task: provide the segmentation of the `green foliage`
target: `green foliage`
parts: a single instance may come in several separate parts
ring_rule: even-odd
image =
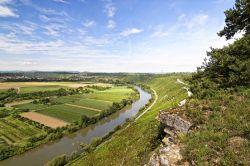
[[[236,41],[232,44],[221,49],[212,49],[208,54],[209,59],[204,61],[204,63],[192,77],[190,80],[191,86],[191,90],[194,94],[194,99],[188,102],[183,112],[193,121],[194,127],[192,131],[182,138],[182,142],[184,145],[183,154],[186,159],[196,165],[249,165],[250,151],[250,98],[250,91],[249,87],[250,79],[250,1],[246,0],[236,0],[235,7],[226,11],[226,25],[219,35],[224,36],[228,39],[234,36],[238,31],[245,31],[245,36]]]
[[[44,165],[47,166],[62,166],[66,164],[68,159],[67,160],[67,156],[66,155],[63,155],[59,156],[55,158],[51,161]]]
[[[198,69],[197,73],[193,75],[190,80],[191,84],[191,91],[198,97],[202,98],[211,96],[215,91],[222,90],[228,88],[234,88],[238,86],[248,86],[250,82],[250,35],[246,35],[248,36],[242,38],[238,40],[234,43],[221,49],[214,49],[210,52],[208,52],[209,60],[204,62],[204,65]]]
[[[223,30],[222,29],[219,33],[218,32],[219,36],[224,36],[228,39],[232,38],[236,33],[241,31],[245,32],[246,36],[248,34],[250,34],[250,1],[248,0],[236,0],[235,5],[234,7],[225,11],[225,15],[226,17],[225,21],[226,25]]]

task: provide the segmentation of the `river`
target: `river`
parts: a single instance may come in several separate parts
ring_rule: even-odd
[[[111,131],[117,126],[123,124],[127,118],[131,118],[135,116],[138,112],[141,107],[145,106],[151,97],[151,95],[143,90],[139,87],[134,87],[140,92],[140,99],[134,102],[130,108],[126,110],[122,110],[115,113],[106,118],[101,120],[95,124],[91,125],[76,132],[72,134],[65,136],[58,140],[39,146],[24,153],[20,155],[17,155],[2,161],[0,161],[0,166],[41,166],[50,160],[59,155],[66,154],[68,155],[79,148],[81,143],[89,144],[93,138],[101,137],[107,134]]]

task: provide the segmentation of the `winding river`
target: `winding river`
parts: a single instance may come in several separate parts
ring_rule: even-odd
[[[50,160],[59,155],[64,154],[70,154],[74,151],[80,148],[80,143],[84,143],[86,144],[91,143],[91,140],[96,137],[101,137],[107,134],[111,131],[117,126],[123,124],[127,118],[131,118],[135,116],[138,112],[141,107],[145,106],[151,97],[151,95],[143,90],[139,87],[134,87],[139,91],[140,95],[140,99],[133,103],[131,107],[127,110],[122,110],[117,112],[93,125],[91,125],[76,132],[72,134],[66,136],[56,141],[42,145],[36,148],[30,150],[21,155],[17,155],[2,161],[0,161],[0,166],[41,166]]]

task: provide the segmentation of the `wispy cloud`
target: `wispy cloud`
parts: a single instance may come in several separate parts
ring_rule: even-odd
[[[143,32],[143,30],[142,29],[134,28],[129,28],[131,29],[126,29],[126,30],[120,33],[120,35],[125,36],[129,36],[135,34],[137,34]]]
[[[52,0],[55,2],[64,3],[65,4],[69,4],[69,2],[65,0]]]
[[[179,21],[183,23],[181,24],[187,28],[193,28],[199,26],[204,26],[208,18],[208,16],[209,15],[205,14],[200,13],[200,14],[195,15],[191,17],[188,17],[184,14],[180,15],[179,17]]]
[[[96,22],[95,24],[95,21],[91,20],[86,20],[83,24],[84,27],[86,28],[90,28],[94,26],[95,26]]]
[[[187,32],[192,33],[188,30],[194,31],[198,31],[202,30],[205,26],[208,19],[208,15],[206,14],[201,13],[194,15],[189,15],[182,13],[183,14],[179,15],[177,21],[169,27],[163,24],[157,25],[154,28],[153,26],[153,30],[154,30],[150,36],[150,37],[154,38],[159,37],[165,37],[170,35],[174,33],[180,32],[184,33],[184,31],[189,31]]]
[[[54,36],[56,37],[63,33],[67,31],[67,26],[66,26],[62,24],[55,23],[51,23],[51,24],[46,25],[42,28],[46,29],[46,30],[45,34]]]
[[[108,20],[107,28],[112,29],[113,29],[117,26],[116,25],[115,21],[111,20]]]
[[[117,9],[116,8],[112,1],[113,0],[105,0],[105,4],[106,3],[104,8],[104,12],[106,13],[108,17],[112,18],[114,16]]]
[[[33,34],[36,29],[37,31],[38,26],[37,24],[29,21],[25,21],[21,23],[2,23],[0,26],[0,28],[12,33],[20,35],[31,35]]]
[[[152,36],[149,36],[154,38],[155,37],[165,37],[169,35],[169,31],[166,30],[164,26],[165,25],[160,24],[162,25],[157,25],[155,29],[154,27],[155,31],[150,35]]]
[[[15,13],[15,11],[9,7],[7,5],[13,2],[11,1],[13,0],[0,0],[0,17],[19,17],[19,15]]]

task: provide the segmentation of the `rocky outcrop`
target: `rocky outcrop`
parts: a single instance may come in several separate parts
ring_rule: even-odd
[[[183,158],[180,152],[180,148],[179,144],[176,144],[170,141],[170,140],[166,142],[168,143],[167,144],[165,143],[160,146],[159,150],[152,155],[147,165],[146,166],[183,166],[189,166],[189,163],[181,160],[183,160]],[[166,138],[167,137],[163,138],[166,139]]]
[[[180,143],[179,143],[177,134],[178,132],[187,133],[192,125],[192,123],[186,119],[180,116],[176,110],[177,109],[171,109],[167,111],[161,111],[158,117],[158,119],[161,123],[165,124],[164,133],[165,131],[166,135],[162,141],[162,143],[159,149],[155,152],[154,152],[149,161],[147,165],[148,166],[189,166],[188,162],[183,161],[183,158],[180,152]]]
[[[177,131],[185,133],[187,133],[190,128],[192,125],[192,123],[187,120],[184,119],[177,114],[173,113],[170,113],[165,111],[161,111],[158,117],[159,121],[164,124],[165,124],[167,128],[169,128],[174,131],[176,132]]]

